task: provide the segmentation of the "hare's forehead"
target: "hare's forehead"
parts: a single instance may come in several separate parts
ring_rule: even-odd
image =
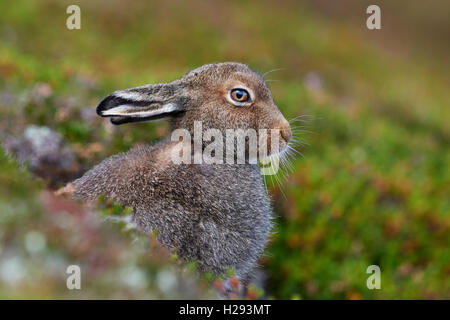
[[[270,91],[265,82],[261,76],[255,73],[241,72],[235,72],[222,82],[221,81],[222,86],[226,89],[238,87],[248,88],[252,90],[256,95],[262,98],[270,97]]]
[[[270,98],[271,96],[270,91],[262,77],[256,73],[250,70],[241,71],[243,70],[227,70],[222,72],[208,72],[210,73],[203,72],[191,77],[187,79],[192,85],[198,89],[215,90],[222,92],[238,87],[250,89],[256,95],[261,98]]]

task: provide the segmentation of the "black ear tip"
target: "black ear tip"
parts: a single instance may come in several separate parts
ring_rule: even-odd
[[[126,123],[125,118],[121,117],[112,117],[111,119],[110,117],[110,122],[114,125],[120,125]]]
[[[111,95],[106,97],[100,102],[101,103],[97,106],[96,111],[97,115],[102,116],[103,116],[103,111],[110,109],[110,101],[111,101],[113,97]]]

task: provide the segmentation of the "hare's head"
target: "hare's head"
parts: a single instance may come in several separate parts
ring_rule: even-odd
[[[273,101],[270,91],[262,77],[247,66],[240,63],[229,62],[227,63],[208,64],[193,70],[180,79],[164,84],[146,85],[138,87],[114,92],[103,100],[97,108],[97,113],[104,117],[110,117],[113,124],[121,124],[129,122],[147,121],[170,117],[172,130],[182,128],[193,132],[194,121],[201,121],[203,130],[212,129],[219,129],[224,135],[227,129],[255,129],[279,129],[279,145],[282,150],[291,139],[291,130],[288,122],[283,116]]]

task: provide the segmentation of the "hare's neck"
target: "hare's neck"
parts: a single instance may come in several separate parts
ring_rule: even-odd
[[[258,155],[258,145],[251,148],[248,144],[235,136],[228,137],[226,133],[222,133],[219,129],[212,135],[204,132],[196,133],[184,128],[178,128],[171,131],[166,141],[168,148],[176,153],[172,154],[180,161],[182,157],[183,163],[206,164],[257,164]]]
[[[250,161],[247,157],[238,157],[236,152],[228,154],[225,149],[222,153],[218,147],[216,150],[207,146],[197,145],[189,141],[174,141],[170,139],[163,141],[160,145],[155,148],[154,159],[160,167],[164,167],[172,165],[185,164],[208,164],[234,166],[245,167],[252,170],[259,167],[258,163],[254,160]]]

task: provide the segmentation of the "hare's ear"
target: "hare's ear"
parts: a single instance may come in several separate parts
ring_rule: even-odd
[[[102,100],[97,109],[97,114],[103,117],[110,117],[112,123],[117,125],[131,122],[152,121],[167,117],[184,111],[183,100],[180,95],[181,91],[177,84],[173,83],[166,84],[146,85],[134,88],[124,90],[116,91]]]

